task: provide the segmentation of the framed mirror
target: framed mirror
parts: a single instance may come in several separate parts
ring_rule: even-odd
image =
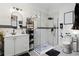
[[[22,28],[23,22],[23,16],[20,12],[22,11],[14,10],[16,11],[12,11],[11,16],[11,26],[14,28]]]

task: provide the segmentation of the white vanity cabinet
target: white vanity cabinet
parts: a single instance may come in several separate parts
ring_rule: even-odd
[[[13,36],[9,37],[6,37],[4,40],[4,55],[5,55],[9,56],[14,55],[14,40]]]
[[[4,55],[7,56],[16,55],[24,52],[29,50],[29,35],[27,34],[23,34],[21,35],[16,35],[5,37],[4,42]]]
[[[29,50],[29,38],[24,35],[22,36],[16,36],[15,39],[15,54],[20,54],[18,53],[25,52],[27,50]]]

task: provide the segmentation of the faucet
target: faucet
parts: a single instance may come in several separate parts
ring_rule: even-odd
[[[12,35],[13,35],[17,34],[15,33],[15,29],[13,29]]]

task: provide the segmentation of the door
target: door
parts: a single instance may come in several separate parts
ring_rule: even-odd
[[[4,40],[4,55],[6,56],[10,56],[14,55],[14,42],[13,37],[6,37]]]
[[[15,39],[15,55],[26,51],[29,50],[29,36],[27,35],[23,35],[19,36],[16,36]]]

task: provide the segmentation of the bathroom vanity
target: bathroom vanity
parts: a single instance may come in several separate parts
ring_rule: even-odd
[[[8,35],[4,37],[4,55],[7,56],[18,55],[22,53],[27,52],[29,49],[29,35],[27,34],[18,34],[16,35]]]

